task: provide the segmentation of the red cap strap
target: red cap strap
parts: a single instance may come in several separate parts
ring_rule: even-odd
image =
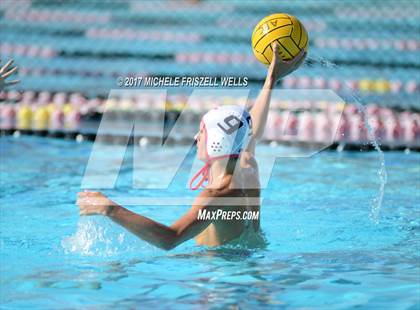
[[[207,161],[206,164],[191,178],[189,186],[190,186],[190,189],[195,190],[196,190],[202,186],[204,182],[208,180],[209,176],[209,173],[210,165]],[[198,184],[195,186],[193,186],[194,181],[201,175],[202,176],[201,180],[199,180]]]
[[[209,181],[211,177],[210,172],[210,163],[217,159],[228,158],[238,158],[240,154],[233,154],[231,155],[226,155],[215,157],[214,157],[206,162],[204,166],[191,178],[190,183],[189,185],[191,190],[196,190],[201,187],[204,187],[203,184],[205,181]],[[200,176],[201,175],[203,176],[196,186],[193,186],[194,181]]]

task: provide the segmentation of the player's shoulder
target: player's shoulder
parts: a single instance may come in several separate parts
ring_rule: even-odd
[[[226,186],[222,186],[218,188],[207,188],[202,191],[198,197],[207,198],[210,200],[213,200],[218,198],[227,197],[242,196],[243,192],[242,188],[240,188],[233,186],[228,186],[230,185]]]
[[[213,189],[208,189],[206,188],[201,191],[199,195],[195,198],[193,205],[196,208],[200,209],[212,207],[217,207],[221,197],[224,197],[221,191]]]
[[[240,199],[238,200],[244,199],[245,195],[243,190],[239,188],[232,188],[229,186],[225,187],[215,188],[206,188],[200,192],[200,194],[196,197],[194,205],[201,208],[208,207],[215,207],[219,208],[225,205],[230,205],[237,201],[233,198]]]

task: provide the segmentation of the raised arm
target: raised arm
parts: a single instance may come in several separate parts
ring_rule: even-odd
[[[169,250],[174,248],[181,243],[194,237],[204,230],[211,222],[210,220],[199,220],[198,217],[199,210],[208,210],[214,208],[211,205],[212,198],[206,197],[204,191],[198,196],[190,210],[171,226],[167,226],[129,210],[115,203],[99,192],[80,192],[77,203],[80,209],[80,215],[105,215],[143,240],[155,246],[165,250]]]
[[[293,60],[287,61],[283,61],[280,56],[278,50],[278,45],[276,42],[272,44],[273,53],[273,57],[268,70],[265,82],[261,91],[250,111],[251,118],[253,123],[253,134],[251,143],[251,147],[255,145],[256,140],[261,139],[265,128],[268,114],[271,97],[271,91],[277,81],[297,69],[304,60],[306,53],[302,50]]]

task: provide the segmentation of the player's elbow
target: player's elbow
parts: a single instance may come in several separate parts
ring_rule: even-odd
[[[166,251],[169,251],[177,247],[178,243],[177,244],[176,240],[169,240],[167,241],[162,244],[161,244],[160,248]]]
[[[158,247],[162,249],[162,250],[169,251],[177,247],[178,243],[179,245],[178,239],[178,235],[179,234],[176,233],[172,234],[163,240],[159,243]]]
[[[161,245],[160,244],[159,248],[166,251],[169,251],[175,248],[176,246],[175,244],[171,243],[166,243]]]

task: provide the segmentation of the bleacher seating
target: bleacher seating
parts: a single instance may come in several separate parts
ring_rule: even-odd
[[[388,106],[402,107],[418,110],[420,106],[418,102],[420,58],[418,54],[420,47],[419,33],[420,25],[418,5],[415,1],[391,2],[364,1],[363,3],[334,1],[306,1],[279,3],[268,1],[249,2],[237,1],[164,1],[150,2],[124,1],[102,3],[81,1],[34,1],[5,2],[0,7],[1,58],[14,58],[21,68],[21,74],[25,76],[19,86],[21,90],[35,90],[68,91],[79,89],[86,92],[94,86],[102,95],[110,87],[114,87],[116,76],[135,75],[173,76],[177,75],[248,76],[256,87],[264,79],[265,69],[253,57],[250,44],[252,29],[262,16],[275,12],[282,11],[294,14],[302,20],[310,35],[310,46],[307,64],[294,74],[291,78],[304,83],[284,82],[290,87],[332,87],[341,92],[349,85],[346,81],[354,82],[361,91],[361,97],[374,98]],[[415,98],[407,101],[407,95]],[[391,100],[386,98],[392,92]],[[309,78],[311,83],[304,82]]]

